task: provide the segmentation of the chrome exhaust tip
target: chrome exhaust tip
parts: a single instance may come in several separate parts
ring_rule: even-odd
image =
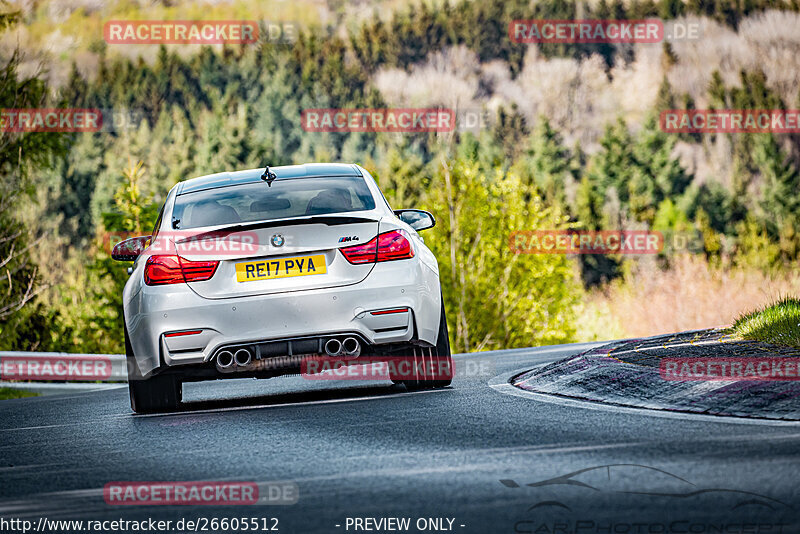
[[[342,351],[342,343],[338,339],[332,338],[325,342],[324,348],[325,352],[328,356],[335,356],[339,355]]]
[[[232,366],[234,362],[234,356],[231,352],[227,350],[223,350],[217,355],[216,360],[216,366],[220,369],[226,369]]]
[[[341,348],[345,355],[351,357],[358,357],[361,352],[361,347],[360,343],[357,339],[352,337],[349,337],[344,339],[342,343]]]
[[[237,366],[243,367],[248,365],[252,360],[252,356],[249,350],[243,348],[237,350],[234,355],[234,360]]]

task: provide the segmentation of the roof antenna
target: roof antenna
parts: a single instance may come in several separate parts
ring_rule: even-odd
[[[270,170],[269,166],[266,166],[264,173],[262,174],[260,178],[265,181],[268,185],[270,188],[272,183],[277,177],[276,174]]]

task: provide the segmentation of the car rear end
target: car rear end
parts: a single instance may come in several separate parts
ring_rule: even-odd
[[[225,377],[268,376],[299,372],[302,359],[325,354],[353,360],[414,343],[436,344],[441,304],[436,260],[414,231],[394,216],[371,177],[356,166],[326,166],[325,176],[306,165],[302,174],[292,167],[273,169],[277,176],[270,185],[254,176],[234,176],[230,185],[188,182],[170,193],[149,254],[140,257],[125,291],[125,318],[132,350],[141,376],[167,372],[179,373],[183,381]]]

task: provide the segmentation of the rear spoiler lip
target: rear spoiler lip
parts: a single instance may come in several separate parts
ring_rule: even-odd
[[[347,224],[364,223],[379,223],[382,217],[347,216],[339,215],[320,215],[318,216],[302,217],[264,221],[260,221],[246,224],[239,224],[199,233],[175,242],[177,244],[181,244],[193,240],[224,237],[233,233],[273,227],[294,226],[309,224],[324,224],[328,226],[335,226]]]

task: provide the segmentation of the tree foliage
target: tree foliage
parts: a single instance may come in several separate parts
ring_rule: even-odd
[[[424,236],[439,257],[454,346],[460,351],[568,341],[574,332],[573,305],[582,288],[574,278],[569,257],[512,254],[507,245],[511,231],[558,228],[568,225],[590,230],[653,229],[672,232],[693,231],[702,236],[702,253],[711,261],[742,262],[772,269],[797,262],[800,246],[795,220],[800,204],[800,146],[793,136],[743,133],[726,137],[732,148],[733,184],[714,179],[699,183],[678,157],[681,147],[715,141],[710,135],[662,133],[655,118],[660,110],[695,105],[687,95],[677,94],[664,75],[652,113],[639,129],[631,130],[624,120],[613,121],[590,151],[570,143],[546,116],[530,124],[514,105],[498,105],[492,125],[478,133],[310,133],[301,127],[301,112],[308,108],[388,106],[370,79],[379,68],[409,69],[446,47],[464,45],[484,63],[500,61],[515,77],[529,46],[537,46],[542,57],[584,58],[599,53],[608,69],[632,59],[633,48],[625,45],[517,44],[508,38],[508,22],[517,18],[668,18],[703,13],[733,27],[747,14],[776,6],[775,0],[584,2],[491,0],[411,4],[386,17],[374,17],[343,34],[312,28],[291,45],[263,42],[251,47],[204,48],[186,57],[162,47],[152,62],[101,53],[97,75],[87,79],[75,65],[57,97],[51,97],[40,76],[18,77],[19,55],[8,57],[0,85],[0,108],[39,107],[55,103],[129,113],[135,120],[93,134],[0,133],[0,323],[4,347],[113,352],[121,350],[120,290],[126,279],[124,267],[111,261],[102,238],[107,232],[148,232],[167,191],[180,180],[227,170],[318,161],[360,162],[375,175],[391,206],[431,208],[440,224]],[[711,107],[740,109],[786,107],[769,87],[763,72],[743,71],[738,84],[727,86],[719,72],[712,76],[706,95]],[[582,284],[590,287],[619,277],[625,268],[625,257],[584,255],[578,261]],[[44,263],[60,266],[42,271],[29,252],[41,238],[53,249]],[[676,52],[666,44],[659,60],[667,66],[676,60]],[[0,18],[0,28],[12,23],[16,16]]]
[[[4,125],[0,130],[0,322],[1,346],[13,345],[17,337],[16,328],[20,321],[30,316],[24,308],[46,287],[40,275],[40,267],[33,262],[31,252],[32,248],[40,245],[44,237],[35,233],[18,214],[33,200],[35,174],[36,170],[53,164],[53,159],[65,150],[63,139],[56,134],[15,132]],[[37,76],[19,76],[19,67],[21,59],[19,50],[14,50],[9,58],[4,60],[0,77],[0,109],[17,109],[43,107],[48,101],[47,85]],[[0,31],[4,31],[18,21],[18,13],[0,14]]]
[[[454,352],[464,352],[566,342],[574,335],[574,305],[580,296],[580,286],[575,282],[570,264],[564,256],[543,254],[516,254],[509,243],[510,231],[551,230],[566,228],[566,218],[555,208],[546,206],[539,197],[516,173],[498,168],[483,170],[476,160],[442,158],[438,161],[432,186],[423,205],[438,215],[438,225],[424,237],[437,256]]]

